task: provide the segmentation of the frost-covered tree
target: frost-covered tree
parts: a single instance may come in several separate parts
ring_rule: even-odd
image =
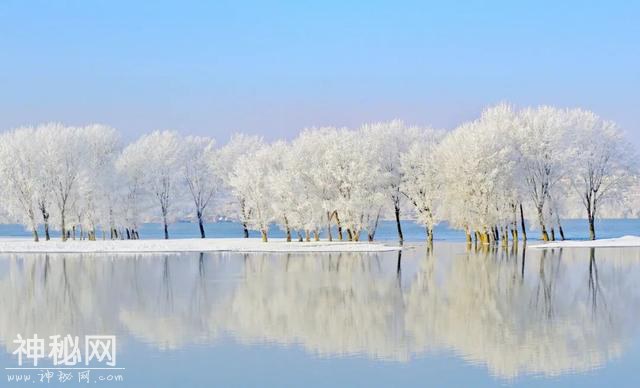
[[[332,178],[337,186],[337,198],[335,203],[341,224],[346,230],[348,240],[357,242],[360,238],[360,234],[365,228],[370,236],[375,235],[375,228],[383,207],[384,192],[387,187],[382,167],[377,158],[376,150],[371,144],[370,140],[362,136],[360,132],[341,129],[336,137],[331,139],[327,149],[327,167],[332,173]]]
[[[165,240],[169,238],[168,225],[172,218],[171,211],[180,194],[180,186],[183,177],[181,170],[183,163],[183,154],[179,136],[176,132],[168,131],[156,131],[143,136],[135,142],[127,146],[123,152],[121,163],[126,164],[122,168],[126,169],[130,168],[138,171],[134,174],[141,177],[140,185],[146,194],[154,199],[160,210],[161,221],[163,226]]]
[[[141,206],[144,184],[145,158],[140,157],[137,152],[140,147],[134,146],[127,146],[120,155],[116,162],[116,171],[121,187],[117,192],[119,196],[120,211],[124,226],[128,230],[132,239],[139,239],[139,233]]]
[[[77,224],[86,229],[89,240],[95,240],[97,227],[101,227],[103,231],[108,229],[112,238],[118,238],[115,210],[117,203],[117,195],[118,183],[115,168],[115,162],[121,150],[119,133],[114,129],[103,125],[91,125],[82,129],[86,151],[85,158],[83,162],[79,182],[79,195],[75,203],[78,220]],[[75,225],[72,230],[75,239]],[[81,235],[85,232],[81,231]]]
[[[292,240],[292,229],[296,228],[302,231],[304,227],[302,222],[296,218],[296,214],[300,201],[304,199],[307,193],[306,191],[307,187],[302,185],[300,178],[296,173],[296,161],[290,145],[283,141],[279,141],[269,146],[269,150],[273,157],[270,161],[269,171],[267,174],[268,183],[271,193],[271,205],[273,214],[276,222],[285,233],[287,242]]]
[[[409,148],[421,135],[421,128],[408,126],[402,120],[394,120],[389,122],[366,124],[361,127],[359,135],[370,145],[370,149],[373,153],[376,162],[379,166],[383,181],[379,182],[384,188],[393,208],[393,212],[395,219],[399,242],[402,244],[404,239],[401,224],[401,208],[403,196],[401,192],[401,185],[404,178],[403,175],[404,171],[401,167],[401,158],[409,149]]]
[[[426,133],[401,156],[401,167],[403,178],[401,185],[401,191],[413,206],[416,214],[416,221],[425,226],[427,242],[433,242],[433,228],[437,224],[439,215],[439,204],[442,199],[442,183],[436,158],[435,152],[441,137],[439,133],[432,131]]]
[[[593,241],[596,237],[595,230],[595,220],[602,205],[608,201],[621,199],[625,190],[629,187],[631,174],[634,168],[632,162],[635,154],[614,122],[604,120],[592,112],[579,109],[570,111],[570,116],[572,128],[571,136],[576,150],[571,169],[572,184],[579,195],[586,210],[589,227],[589,236]]]
[[[521,168],[524,174],[528,195],[535,208],[542,239],[545,241],[549,240],[546,224],[545,216],[554,187],[566,176],[567,162],[571,158],[568,131],[570,127],[568,111],[546,106],[536,108],[528,108],[521,111],[519,115],[518,136]]]
[[[339,194],[339,183],[334,175],[335,169],[339,167],[339,159],[334,158],[332,150],[340,136],[338,130],[332,127],[322,127],[324,128],[305,129],[292,143],[292,150],[291,173],[295,175],[297,187],[294,192],[298,193],[295,200],[297,204],[293,207],[297,212],[298,228],[304,231],[318,228],[322,224],[326,225],[327,235],[329,242],[333,240],[331,227],[334,222],[337,226],[339,239],[343,240],[342,226],[337,206]]]
[[[38,171],[41,167],[35,157],[34,140],[35,132],[33,128],[20,128],[4,134],[0,138],[0,178],[3,183],[2,192],[4,199],[3,204],[8,213],[32,231],[34,241],[39,241],[38,228],[39,221],[36,197]]]
[[[60,124],[46,124],[37,128],[35,136],[41,139],[43,150],[43,163],[42,168],[47,182],[46,187],[51,190],[52,202],[56,211],[56,216],[59,222],[62,240],[65,241],[68,237],[67,224],[69,220],[69,212],[72,208],[74,201],[78,200],[79,181],[87,156],[86,138],[82,128],[64,126]]]
[[[274,221],[276,217],[273,212],[272,199],[272,189],[270,176],[276,163],[278,156],[274,154],[271,147],[266,145],[252,153],[246,154],[237,159],[232,173],[229,178],[229,184],[235,197],[242,200],[243,210],[248,218],[244,219],[248,228],[254,229],[260,231],[263,242],[267,242],[270,223]]]
[[[220,180],[216,172],[217,158],[217,154],[215,148],[215,141],[211,138],[188,136],[183,141],[183,172],[187,188],[192,198],[196,212],[201,238],[205,238],[204,222],[205,212],[215,193],[219,190]]]
[[[508,133],[511,127],[508,121],[503,119],[509,109],[505,106],[499,106],[485,111],[480,119],[473,122],[464,124],[448,134],[438,147],[437,154],[442,176],[444,213],[451,225],[465,230],[468,242],[471,242],[472,232],[484,243],[498,239],[499,228],[508,224],[511,219],[509,210],[517,197],[512,191],[514,173],[513,148]]]
[[[231,178],[234,174],[235,166],[238,160],[255,152],[263,146],[263,138],[256,136],[250,136],[242,134],[235,134],[227,144],[218,151],[217,156],[218,163],[216,169],[217,174],[221,179],[227,191],[232,192]],[[234,191],[233,200],[236,205],[235,208],[237,210],[231,213],[242,224],[244,237],[248,239],[249,235],[248,221],[251,216],[249,208],[246,203],[246,199],[241,192]]]

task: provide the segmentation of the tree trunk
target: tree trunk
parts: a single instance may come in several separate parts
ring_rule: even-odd
[[[595,230],[595,218],[592,216],[594,215],[589,215],[588,219],[589,225],[589,236],[590,240],[594,240],[596,239]]]
[[[562,242],[563,240],[564,242],[565,238],[564,232],[562,226],[558,221],[558,228]]]
[[[543,209],[540,207],[538,207],[538,218],[541,229],[541,237],[544,242],[549,241],[549,236],[547,232],[542,213]]]
[[[129,228],[124,229],[126,230],[126,235],[127,240],[130,240],[131,238],[131,236]]]
[[[434,235],[433,237],[434,232],[432,227],[427,227],[427,233],[428,245],[432,247],[433,243]],[[470,241],[470,236],[471,235],[467,234],[467,243],[470,244],[471,240]]]
[[[314,232],[314,241],[317,241],[315,242],[319,241],[319,233],[317,229],[315,229]]]
[[[203,223],[203,216],[201,211],[199,211],[198,210],[197,215],[199,226],[200,234],[203,239],[206,237]]]
[[[32,228],[33,237],[35,242],[39,242],[39,238],[38,233],[36,228],[34,228],[36,227]]]
[[[40,211],[41,211],[44,223],[45,238],[47,242],[48,241],[50,240],[49,227],[49,214],[46,209],[45,205],[40,205]]]
[[[62,241],[66,241],[67,239],[66,227],[65,222],[65,216],[63,211],[61,214],[61,231]]]
[[[555,235],[555,230],[552,226],[550,229],[551,237],[551,241],[555,241],[556,240]]]
[[[524,218],[522,202],[519,206],[520,208],[521,227],[523,239],[523,241],[525,241],[527,240],[526,227]]]
[[[310,242],[310,232],[309,230],[305,230],[305,240],[306,242]]]
[[[328,239],[331,243],[332,239],[331,222],[332,217],[330,212],[327,212],[327,229]]]
[[[403,242],[403,234],[400,221],[400,208],[398,204],[394,204],[395,215],[397,230],[398,234],[399,242],[402,246]]]
[[[168,240],[169,239],[168,226],[166,216],[163,217],[164,229],[164,239]]]
[[[288,220],[286,216],[284,216],[285,225],[286,235],[286,240],[287,242],[291,242],[291,231],[290,229]]]
[[[343,233],[341,223],[336,210],[334,213],[336,221],[338,234],[339,241],[343,241]]]
[[[472,243],[472,238],[471,233],[468,227],[466,228],[465,229],[465,233],[466,241],[468,245]]]
[[[243,227],[243,237],[245,238],[249,238],[249,232],[246,221],[242,223]]]
[[[352,232],[348,227],[347,230],[348,241],[353,241],[353,237]]]
[[[262,242],[266,242],[268,241],[268,237],[267,232],[265,229],[261,229],[261,232]]]

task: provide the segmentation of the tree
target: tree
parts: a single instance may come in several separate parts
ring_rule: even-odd
[[[157,205],[159,205],[165,240],[169,238],[168,225],[171,220],[171,207],[179,197],[180,189],[180,183],[182,179],[181,169],[183,154],[179,138],[176,132],[168,131],[156,131],[143,136],[135,142],[126,147],[121,158],[122,163],[130,165],[135,172],[132,176],[141,177],[140,185],[144,192],[155,199]]]
[[[124,223],[126,229],[130,230],[131,239],[139,239],[140,210],[142,197],[144,194],[144,179],[146,158],[142,157],[138,152],[142,148],[138,146],[130,145],[125,148],[116,161],[116,169],[118,180],[121,184],[121,189],[117,192],[120,198],[120,206]]]
[[[229,178],[229,184],[236,198],[242,198],[245,214],[247,215],[246,222],[247,227],[260,231],[263,242],[267,242],[268,238],[269,225],[277,217],[273,214],[272,199],[272,188],[270,185],[270,175],[273,169],[277,157],[270,146],[264,146],[253,153],[244,155],[237,159],[232,173]]]
[[[291,155],[292,159],[289,163],[289,171],[294,177],[292,190],[293,196],[292,212],[295,228],[305,231],[313,230],[325,224],[329,241],[333,241],[332,230],[332,221],[337,225],[339,241],[343,239],[342,228],[337,207],[339,195],[339,183],[335,175],[335,169],[339,167],[339,159],[335,158],[332,150],[335,145],[335,141],[340,139],[339,131],[332,127],[304,129],[292,143]]]
[[[438,221],[439,204],[441,200],[441,192],[442,184],[436,159],[435,151],[441,137],[440,133],[428,132],[419,141],[412,144],[408,151],[401,156],[401,165],[403,180],[401,186],[401,191],[413,206],[416,213],[416,221],[425,226],[427,242],[433,243],[433,229]]]
[[[595,227],[595,220],[603,203],[622,198],[625,190],[629,187],[634,166],[634,156],[633,149],[625,141],[621,132],[615,123],[604,120],[592,112],[579,109],[570,111],[572,130],[571,136],[574,140],[576,152],[571,170],[572,185],[578,193],[586,210],[589,227],[589,236],[592,241],[596,238]]]
[[[231,181],[237,161],[244,156],[254,153],[263,146],[263,141],[261,137],[241,134],[235,134],[227,144],[218,151],[217,156],[218,163],[216,164],[217,174],[221,179],[226,189],[231,192],[232,188]],[[241,192],[235,191],[234,199],[236,203],[237,211],[235,215],[243,227],[243,233],[245,238],[249,238],[248,223],[251,215],[250,210],[246,203],[246,199]]]
[[[87,157],[86,138],[83,134],[83,129],[75,127],[66,127],[60,124],[46,124],[37,128],[35,136],[41,138],[43,150],[43,169],[47,183],[43,186],[50,188],[59,221],[62,240],[66,242],[68,235],[67,225],[68,217],[68,212],[78,195],[78,183],[83,165]]]
[[[569,139],[568,132],[569,128],[568,111],[546,106],[535,108],[527,108],[519,114],[518,136],[520,157],[520,162],[523,170],[528,193],[536,211],[542,239],[548,242],[549,236],[546,228],[545,211],[555,186],[565,175],[569,160],[571,156],[568,151],[572,148],[568,145]]]
[[[221,183],[216,172],[217,157],[215,147],[215,141],[209,138],[188,136],[183,141],[183,153],[184,157],[183,172],[187,188],[192,198],[195,207],[201,238],[205,238],[205,232],[203,223],[204,213],[207,207],[218,190]]]
[[[83,128],[83,135],[85,139],[86,159],[83,163],[79,183],[79,197],[76,203],[76,209],[80,208],[78,216],[80,227],[85,226],[90,240],[95,240],[97,226],[101,226],[103,230],[109,229],[111,238],[117,238],[116,220],[114,215],[117,197],[116,193],[118,184],[115,168],[116,159],[121,149],[119,133],[114,129],[103,125],[91,125]],[[73,235],[75,239],[75,229]]]
[[[404,240],[401,224],[401,205],[403,196],[401,192],[401,187],[404,172],[401,166],[401,156],[408,151],[409,148],[421,135],[422,130],[417,127],[409,127],[399,120],[394,120],[389,122],[376,123],[363,125],[360,130],[360,135],[373,147],[372,151],[376,162],[379,164],[384,182],[379,182],[384,185],[388,196],[391,201],[395,218],[399,242],[402,244]]]
[[[465,230],[467,241],[471,243],[472,231],[478,239],[485,243],[497,240],[499,227],[511,222],[510,211],[517,197],[512,190],[514,173],[513,149],[508,132],[512,128],[508,119],[510,108],[504,104],[484,111],[480,119],[460,126],[446,136],[437,148],[436,153],[442,179],[444,214],[451,225]]]
[[[34,241],[39,241],[36,201],[36,176],[40,167],[34,157],[33,141],[35,132],[33,128],[21,128],[1,135],[0,142],[0,179],[4,182],[3,189],[5,208],[22,223],[32,231]]]

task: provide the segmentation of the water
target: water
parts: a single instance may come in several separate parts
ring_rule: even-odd
[[[463,243],[437,241],[432,252],[417,243],[401,253],[285,254],[256,254],[78,255],[62,254],[0,255],[0,366],[16,367],[13,342],[18,332],[25,336],[108,334],[117,335],[117,365],[124,382],[97,383],[105,387],[313,386],[559,386],[638,386],[637,366],[640,361],[640,248],[568,249],[551,251],[503,249],[468,251]],[[4,382],[10,371],[4,371],[2,386],[21,386]],[[93,378],[104,372],[93,371]]]
[[[620,237],[626,234],[640,234],[640,219],[603,219],[596,222],[596,230],[598,238]],[[242,237],[243,231],[241,224],[234,222],[205,223],[205,230],[207,237],[226,238]],[[566,239],[588,239],[588,225],[586,220],[578,219],[569,219],[562,222]],[[181,222],[170,224],[169,231],[171,238],[195,238],[200,237],[197,223]],[[435,241],[464,241],[465,236],[463,231],[451,228],[444,222],[435,227]],[[402,221],[402,225],[405,241],[413,242],[424,241],[425,237],[425,232],[423,227],[411,221]],[[386,241],[397,241],[397,231],[395,221],[381,221],[375,236],[377,240]],[[0,237],[31,237],[31,232],[20,225],[12,225],[0,224]],[[142,225],[139,231],[141,238],[164,238],[162,225],[150,223]],[[528,238],[536,241],[539,237],[539,231],[527,222]],[[285,233],[273,224],[269,233],[270,237],[283,238]],[[251,231],[249,236],[259,238],[259,232]],[[52,236],[59,237],[58,231],[51,231]],[[325,238],[325,231],[321,231],[321,236]],[[333,235],[337,237],[337,231],[333,230]],[[42,229],[39,234],[45,235]]]

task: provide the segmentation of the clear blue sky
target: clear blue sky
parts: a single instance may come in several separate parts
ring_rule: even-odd
[[[253,2],[125,1],[4,1],[0,2],[0,130],[45,121],[60,121],[70,124],[100,122],[118,127],[130,139],[153,129],[175,129],[185,133],[212,135],[224,142],[235,131],[264,134],[268,139],[293,136],[301,127],[323,125],[353,126],[365,121],[401,118],[410,122],[449,128],[476,115],[486,106],[506,99],[518,105],[549,104],[586,107],[618,122],[640,145],[640,2],[624,1],[527,1],[412,2],[392,1]]]

